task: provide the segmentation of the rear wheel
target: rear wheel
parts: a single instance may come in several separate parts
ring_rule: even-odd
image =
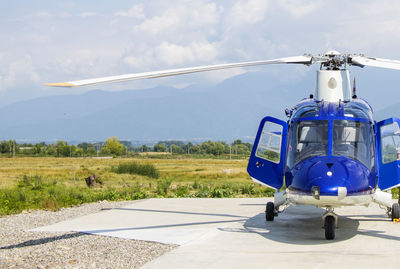
[[[328,240],[333,240],[335,237],[335,220],[333,216],[327,216],[325,219],[325,225],[324,223],[325,231],[325,238]]]
[[[274,219],[275,214],[274,209],[275,211],[274,203],[272,202],[268,202],[266,206],[266,212],[265,210],[266,217],[266,221],[273,221]]]
[[[400,213],[399,205],[398,203],[394,203],[392,206],[392,221],[396,219],[399,219],[400,217],[400,215],[399,217]]]

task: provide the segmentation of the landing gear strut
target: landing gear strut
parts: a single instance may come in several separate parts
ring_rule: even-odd
[[[323,220],[325,232],[325,238],[328,240],[333,240],[335,237],[335,230],[337,226],[338,217],[337,216],[333,211],[333,208],[327,208],[327,210],[325,214],[322,216]]]

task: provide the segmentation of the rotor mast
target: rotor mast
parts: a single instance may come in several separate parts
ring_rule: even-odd
[[[318,101],[334,102],[345,101],[350,101],[351,97],[350,72],[346,68],[346,57],[341,55],[338,51],[329,51],[324,55],[319,57],[326,59],[326,61],[321,63],[321,69],[317,71],[317,75],[316,86],[314,95],[314,99]]]

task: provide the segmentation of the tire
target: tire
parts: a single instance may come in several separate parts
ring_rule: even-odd
[[[274,209],[275,209],[274,204],[273,202],[268,202],[266,206],[266,210],[265,213],[266,217],[266,221],[273,221],[274,219],[275,214]]]
[[[394,203],[392,206],[392,221],[394,221],[394,219],[399,219],[400,217],[400,210],[399,205],[398,203]]]
[[[324,224],[325,232],[325,238],[328,240],[333,240],[335,237],[335,220],[333,216],[327,216],[325,219],[325,226]]]

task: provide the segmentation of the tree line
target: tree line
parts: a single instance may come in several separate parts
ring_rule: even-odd
[[[213,155],[217,157],[228,154],[235,155],[250,155],[252,144],[243,142],[240,140],[236,140],[231,144],[221,141],[206,141],[198,144],[189,142],[187,143],[180,141],[161,141],[151,146],[147,145],[135,146],[129,141],[120,141],[115,137],[110,137],[104,142],[97,142],[93,143],[83,142],[76,145],[69,144],[65,141],[60,140],[55,143],[48,143],[42,142],[34,144],[32,143],[18,143],[14,140],[0,141],[0,154],[3,156],[43,156],[66,157],[82,157],[105,156],[132,156],[141,152],[152,152],[176,154]]]

